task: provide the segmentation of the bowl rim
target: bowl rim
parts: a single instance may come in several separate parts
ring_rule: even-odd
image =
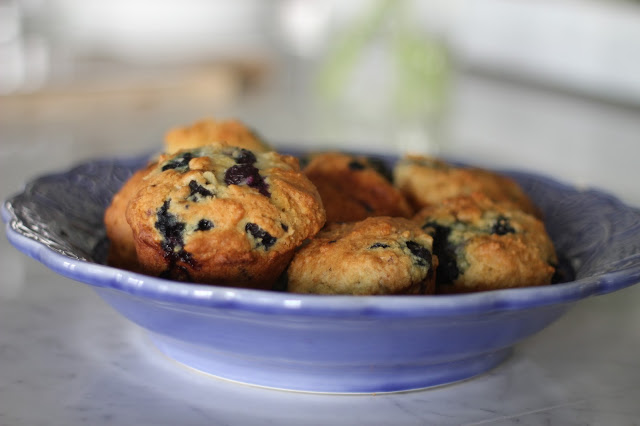
[[[168,303],[191,307],[211,308],[246,311],[261,314],[318,317],[381,318],[430,318],[475,315],[538,308],[560,304],[568,304],[591,296],[605,294],[628,287],[640,282],[640,254],[636,254],[637,262],[617,270],[554,285],[507,289],[465,294],[418,296],[413,295],[371,296],[329,295],[314,295],[221,286],[209,284],[183,283],[137,273],[72,257],[53,250],[24,229],[24,225],[13,211],[12,200],[24,193],[24,189],[3,202],[1,213],[5,225],[8,240],[19,250],[63,276],[99,288],[123,292],[137,298],[163,303]],[[640,210],[627,205],[611,194],[595,189],[580,189],[534,173],[519,171],[500,171],[509,175],[524,177],[566,190],[588,192],[616,206],[637,213],[640,219]],[[142,156],[123,158],[98,159],[92,162],[115,161],[138,161]],[[25,187],[36,184],[38,180],[61,174],[60,172],[42,175],[28,182]],[[65,171],[71,174],[78,166]]]

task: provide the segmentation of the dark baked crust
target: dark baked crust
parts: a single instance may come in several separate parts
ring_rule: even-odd
[[[369,158],[362,156],[354,156],[341,153],[330,152],[314,154],[303,171],[318,189],[326,210],[328,222],[345,222],[362,220],[368,217],[383,216],[411,217],[413,211],[404,197],[383,174],[379,172]]]

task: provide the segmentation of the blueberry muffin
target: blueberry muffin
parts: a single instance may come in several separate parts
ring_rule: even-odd
[[[145,273],[178,280],[268,289],[287,266],[296,248],[306,239],[314,236],[325,223],[325,214],[320,197],[312,183],[300,172],[297,159],[272,152],[261,153],[235,147],[208,146],[161,156],[157,165],[145,178],[143,186],[127,206],[126,217],[132,230],[139,263]]]
[[[436,272],[436,293],[458,293],[550,284],[557,262],[555,250],[542,222],[534,216],[526,213],[508,203],[495,203],[482,193],[475,193],[469,196],[463,196],[447,199],[440,204],[427,207],[417,214],[415,218],[422,228],[434,238],[433,251],[440,261]]]
[[[165,137],[165,152],[170,154],[185,149],[191,149],[206,145],[235,146],[258,152],[263,152],[271,149],[255,134],[256,133],[237,120],[218,121],[213,119],[204,119],[187,126],[174,128],[168,131]]]
[[[258,136],[238,120],[218,121],[211,119],[206,119],[194,123],[189,126],[171,129],[165,136],[165,148],[167,153],[174,153],[181,149],[195,148],[206,145],[229,146],[237,146],[262,152],[270,149],[258,137]],[[128,203],[137,193],[144,178],[158,160],[154,159],[147,168],[140,170],[133,174],[113,198],[105,213],[104,220],[107,235],[110,245],[107,263],[112,266],[135,271],[139,269],[132,232],[125,218],[125,213]]]
[[[144,183],[144,177],[157,166],[155,162],[151,162],[146,168],[137,171],[129,178],[118,192],[114,196],[104,215],[104,220],[107,237],[110,242],[107,263],[112,266],[133,271],[139,271],[139,267],[137,259],[132,231],[126,220],[125,213],[130,200],[133,199]]]
[[[432,255],[432,237],[409,219],[385,217],[374,217],[359,222],[330,224],[306,245],[297,252],[287,271],[288,291],[298,293],[358,295],[411,294],[427,294],[434,292],[434,271],[437,265],[437,258]]]
[[[404,197],[392,184],[389,175],[385,176],[383,163],[363,156],[356,156],[340,153],[330,152],[312,155],[303,171],[318,189],[327,213],[327,222],[345,222],[362,220],[368,217],[383,216],[411,217],[413,211]]]
[[[508,177],[486,170],[478,168],[472,168],[456,167],[438,159],[422,156],[409,155],[400,160],[394,169],[394,182],[416,210],[431,205],[436,205],[448,198],[479,192],[483,193],[492,200],[500,202],[509,202],[526,212],[540,217],[541,213],[516,182]]]

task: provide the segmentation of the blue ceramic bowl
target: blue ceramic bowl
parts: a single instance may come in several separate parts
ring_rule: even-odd
[[[548,326],[581,299],[618,290],[640,281],[640,213],[609,195],[593,190],[579,190],[544,177],[522,173],[511,173],[545,213],[547,227],[560,254],[569,261],[563,266],[576,272],[571,282],[541,287],[504,290],[463,295],[421,296],[334,296],[304,295],[173,282],[105,266],[107,244],[102,219],[105,207],[126,178],[146,161],[146,157],[93,161],[62,173],[44,176],[28,184],[23,192],[7,200],[2,211],[8,238],[15,247],[64,276],[93,286],[100,296],[124,316],[149,331],[155,344],[167,355],[191,367],[224,378],[257,385],[294,390],[343,393],[400,391],[439,385],[469,378],[496,366],[508,356],[513,345]]]

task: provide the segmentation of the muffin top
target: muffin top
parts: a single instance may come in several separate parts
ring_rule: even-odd
[[[543,223],[539,219],[516,208],[512,204],[494,202],[482,193],[477,192],[467,196],[456,197],[445,200],[440,204],[426,207],[416,215],[415,219],[434,239],[434,253],[438,256],[439,264],[436,274],[437,292],[461,292],[549,284],[557,264],[557,260],[553,244],[546,231]]]
[[[225,265],[238,265],[238,269],[269,258],[274,253],[291,251],[314,234],[324,225],[325,215],[320,198],[313,184],[300,172],[297,159],[272,152],[259,153],[235,147],[207,146],[161,156],[156,167],[146,176],[144,186],[130,203],[126,215],[136,240],[136,247],[141,263],[145,263],[150,272],[173,278],[204,282],[216,279],[211,273]]]
[[[287,272],[289,292],[302,293],[371,295],[392,294],[423,294],[433,292],[434,271],[437,261],[432,255],[432,237],[413,221],[404,218],[374,217],[359,222],[330,224],[297,252]]]
[[[327,222],[345,222],[362,220],[368,217],[384,216],[410,217],[414,212],[400,191],[392,185],[390,174],[383,162],[369,157],[333,152],[311,154],[308,165],[302,170],[318,189],[327,213]]]
[[[165,153],[172,154],[180,150],[196,148],[207,145],[230,146],[234,146],[254,151],[261,152],[269,151],[270,149],[260,138],[254,131],[250,129],[238,120],[217,120],[209,118],[198,121],[190,125],[170,129],[165,136]]]
[[[457,167],[441,160],[426,156],[408,155],[401,159],[394,168],[394,181],[396,185],[416,209],[437,204],[448,198],[480,192],[485,194],[489,199],[499,202],[507,202],[530,214],[540,217],[541,213],[521,188],[513,179],[485,169],[475,168]]]

